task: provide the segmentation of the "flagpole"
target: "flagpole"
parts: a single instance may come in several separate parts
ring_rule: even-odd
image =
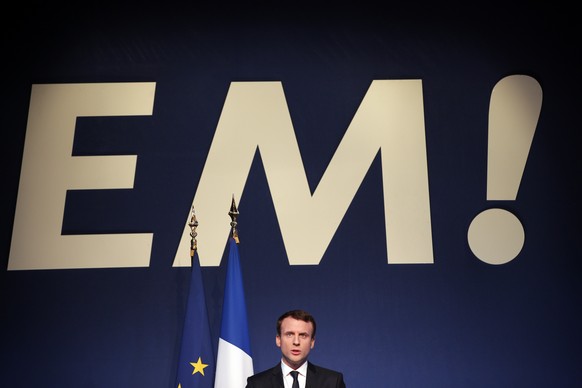
[[[198,226],[198,222],[195,213],[194,206],[192,206],[191,213],[191,218],[189,224],[191,230],[190,234],[191,238],[190,249],[190,254],[191,260],[194,260],[194,258],[197,248],[197,239],[196,241],[197,234],[196,229]]]
[[[228,213],[231,219],[231,224],[230,222],[232,236],[237,244],[239,244],[239,238],[237,228],[237,220],[239,213],[237,209],[234,197],[234,193],[232,197],[231,207]]]

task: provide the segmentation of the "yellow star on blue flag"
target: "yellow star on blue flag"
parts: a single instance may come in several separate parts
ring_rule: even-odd
[[[194,368],[192,374],[193,375],[197,373],[199,373],[203,375],[204,377],[204,368],[208,367],[208,364],[203,364],[201,360],[201,357],[199,357],[197,362],[195,363],[190,363]]]

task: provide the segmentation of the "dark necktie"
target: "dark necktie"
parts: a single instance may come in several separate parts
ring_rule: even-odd
[[[291,371],[290,374],[292,375],[293,379],[293,381],[292,388],[299,388],[298,376],[299,372],[297,371]]]

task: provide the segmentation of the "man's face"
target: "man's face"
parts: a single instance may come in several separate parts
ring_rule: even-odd
[[[313,337],[313,324],[288,317],[281,322],[281,334],[276,336],[276,345],[281,348],[283,362],[295,370],[307,360],[309,352],[314,346],[315,340]]]

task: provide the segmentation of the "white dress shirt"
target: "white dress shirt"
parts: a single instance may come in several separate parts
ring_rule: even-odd
[[[281,365],[284,381],[285,388],[292,388],[293,381],[293,377],[290,373],[293,369],[291,368],[282,361],[281,360]],[[298,369],[296,369],[299,373],[298,377],[299,387],[301,388],[305,388],[306,382],[307,366],[308,362],[303,363]]]

